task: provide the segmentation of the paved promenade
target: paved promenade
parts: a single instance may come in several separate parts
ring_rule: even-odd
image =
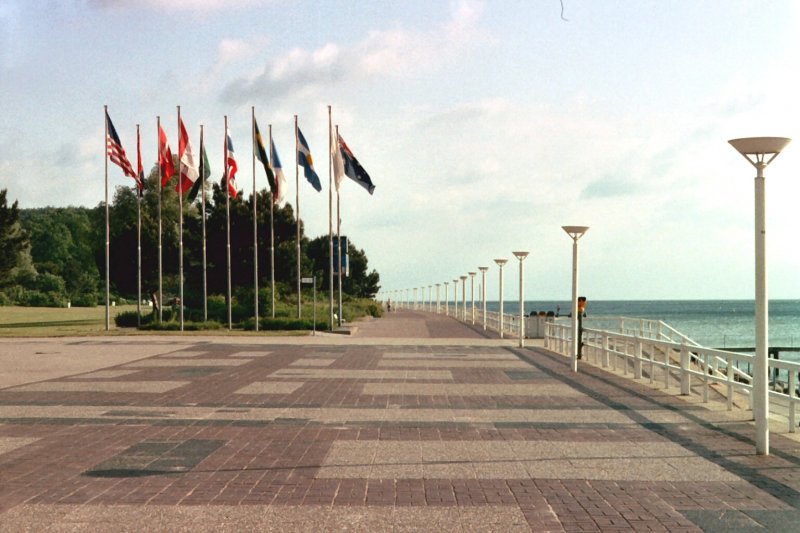
[[[536,346],[519,349],[514,341],[496,339],[446,317],[403,311],[359,324],[355,336],[322,334],[315,337],[231,337],[151,336],[0,340],[0,531],[366,531],[797,531],[800,527],[800,442],[792,435],[772,433],[772,456],[755,456],[750,412],[725,412],[723,404],[707,403],[583,364],[578,374],[571,373],[566,359]]]

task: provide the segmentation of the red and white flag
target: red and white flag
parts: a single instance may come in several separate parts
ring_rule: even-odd
[[[175,172],[171,150],[169,146],[166,134],[163,127],[159,126],[159,163],[161,171],[161,184],[162,188],[168,184]]]
[[[234,154],[234,150],[229,130],[226,129],[225,152],[225,158],[227,165],[227,184],[230,197],[235,199],[237,196],[237,187],[235,181],[235,175],[238,169]]]
[[[181,118],[180,123],[179,156],[180,179],[175,192],[184,193],[190,191],[194,183],[199,175],[197,165],[191,144],[183,121]]]

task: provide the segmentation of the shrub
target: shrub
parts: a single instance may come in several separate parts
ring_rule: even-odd
[[[71,301],[71,305],[75,307],[94,307],[98,305],[98,296],[94,293],[85,293],[76,295]]]

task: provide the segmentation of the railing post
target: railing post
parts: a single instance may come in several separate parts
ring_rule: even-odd
[[[703,390],[703,400],[704,404],[709,402],[709,387],[710,375],[709,373],[711,369],[709,367],[709,354],[706,352],[703,353],[704,362],[703,375],[704,373]]]
[[[603,368],[607,368],[609,363],[609,336],[607,333],[603,333],[602,338],[602,364]]]
[[[734,383],[733,379],[734,373],[733,374],[732,356],[728,355],[726,358],[727,397],[727,410],[732,411],[733,407],[733,403]]]
[[[793,369],[789,369],[788,383],[789,389],[789,433],[795,433],[797,424],[795,418],[795,401],[797,397],[796,390],[796,385],[797,371]]]
[[[643,349],[642,341],[640,336],[636,336],[634,340],[634,379],[642,379],[642,357]]]
[[[654,359],[655,345],[651,343],[649,354],[649,366],[650,378],[649,380],[650,384],[654,384]]]
[[[680,359],[681,373],[680,371],[681,389],[681,395],[690,395],[691,391],[691,375],[689,371],[689,353],[684,339],[681,345]]]
[[[669,389],[670,385],[670,357],[672,349],[670,347],[666,347],[664,353],[665,353],[664,362],[664,383],[665,389]]]

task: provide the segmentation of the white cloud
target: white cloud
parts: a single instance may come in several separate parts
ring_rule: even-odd
[[[87,0],[87,6],[106,9],[140,8],[151,9],[161,11],[186,11],[209,12],[239,8],[273,3],[274,0]]]
[[[314,50],[295,48],[266,65],[255,75],[234,80],[223,90],[223,99],[232,102],[243,102],[260,95],[268,95],[273,98],[298,93],[305,94],[323,86],[335,85],[345,81],[358,81],[384,77],[403,77],[444,64],[465,51],[485,43],[486,39],[480,30],[479,21],[483,8],[483,3],[461,2],[449,20],[427,31],[410,30],[401,28],[372,31],[361,41],[349,46],[328,43]]]

